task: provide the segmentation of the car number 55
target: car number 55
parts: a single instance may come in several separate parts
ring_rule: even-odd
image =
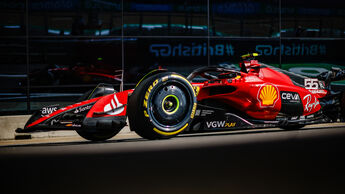
[[[318,79],[305,79],[304,83],[305,87],[305,88],[309,90],[310,89],[319,89],[319,84]]]

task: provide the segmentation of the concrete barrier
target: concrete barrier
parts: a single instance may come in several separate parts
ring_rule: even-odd
[[[74,131],[69,130],[61,131],[38,132],[30,133],[17,133],[14,131],[18,128],[23,128],[25,124],[30,117],[32,115],[15,115],[13,116],[0,116],[0,140],[20,139],[35,138],[42,138],[57,137],[61,137],[80,136]],[[130,131],[128,126],[124,127],[120,132],[121,133],[129,133]]]

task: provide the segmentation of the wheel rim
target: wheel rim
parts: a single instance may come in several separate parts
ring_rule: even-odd
[[[184,126],[189,119],[186,115],[190,115],[193,104],[192,101],[192,94],[189,90],[187,86],[179,82],[172,80],[164,82],[161,86],[159,86],[152,91],[148,101],[150,102],[147,111],[150,116],[152,123],[163,131],[171,132],[179,129]]]
[[[173,95],[168,95],[163,99],[162,104],[162,108],[165,113],[169,115],[171,115],[175,113],[179,108],[179,100],[177,96]]]

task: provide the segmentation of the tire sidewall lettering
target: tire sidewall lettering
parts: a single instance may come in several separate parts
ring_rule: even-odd
[[[143,106],[146,110],[148,107],[147,105],[149,97],[153,88],[158,84],[160,80],[156,79],[148,88],[145,94],[143,104]]]
[[[147,89],[145,93],[142,105],[143,109],[143,113],[146,118],[146,119],[150,119],[148,112],[149,106],[149,101],[152,91],[154,91],[156,87],[169,80],[170,79],[175,79],[180,80],[185,83],[186,86],[192,94],[192,98],[196,100],[196,93],[193,87],[189,81],[182,76],[175,74],[170,74],[172,75],[162,77],[157,79],[150,84]],[[194,118],[196,110],[197,104],[196,102],[193,105],[192,111],[189,119],[185,124],[184,126],[171,132],[167,132],[163,131],[156,127],[152,129],[157,132],[159,131],[159,134],[164,135],[173,135],[178,133],[183,130],[189,125],[190,121]]]

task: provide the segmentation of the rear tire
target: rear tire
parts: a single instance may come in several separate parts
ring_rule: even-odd
[[[340,117],[341,122],[344,122],[345,120],[345,92],[343,92],[341,93],[340,102],[340,109],[341,119]]]
[[[294,125],[290,125],[279,127],[285,130],[298,130],[306,126],[307,125],[301,124],[292,124]]]
[[[160,73],[147,78],[140,83],[135,89],[129,99],[127,112],[129,121],[129,125],[132,131],[134,131],[143,138],[150,139],[157,139],[170,138],[177,135],[190,126],[190,124],[194,117],[197,103],[196,99],[196,95],[190,82],[180,75],[175,73],[164,72],[166,73]]]

